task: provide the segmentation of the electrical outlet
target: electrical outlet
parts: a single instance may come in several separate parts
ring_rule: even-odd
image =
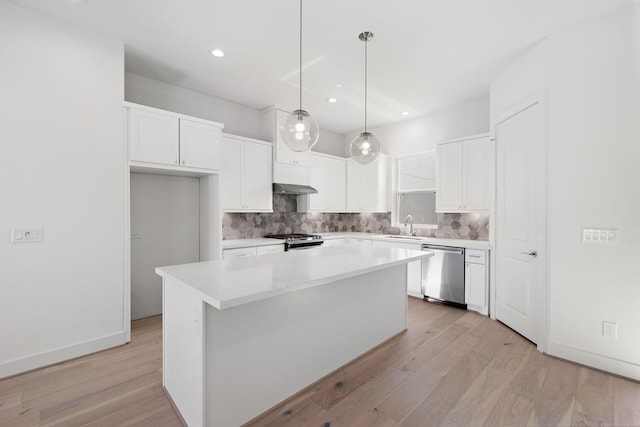
[[[602,323],[603,327],[602,332],[603,336],[609,336],[617,339],[617,323],[607,321],[603,321]]]

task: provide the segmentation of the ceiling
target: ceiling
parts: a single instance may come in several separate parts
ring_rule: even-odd
[[[304,0],[303,71],[303,107],[318,119],[320,127],[344,134],[362,129],[364,114],[364,45],[357,37],[361,31],[371,31],[376,35],[369,45],[368,117],[370,128],[426,114],[444,107],[488,95],[490,81],[522,52],[546,36],[570,24],[595,17],[638,1],[626,0]],[[14,3],[45,12],[94,31],[123,40],[126,48],[126,70],[131,72],[259,109],[274,105],[290,110],[298,108],[298,60],[299,2],[294,0],[10,0]],[[225,51],[225,58],[214,58],[209,52],[216,47]],[[331,104],[326,101],[331,96],[339,101]],[[400,116],[401,111],[410,111],[410,116]]]

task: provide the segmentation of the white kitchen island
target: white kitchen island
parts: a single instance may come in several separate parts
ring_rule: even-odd
[[[238,258],[157,268],[156,272],[163,278],[163,385],[187,424],[191,426],[229,427],[241,425],[378,345],[406,330],[407,278],[407,263],[432,254],[404,249],[354,246],[320,248],[247,258]]]

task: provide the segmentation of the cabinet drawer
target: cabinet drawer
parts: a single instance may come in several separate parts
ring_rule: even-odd
[[[278,245],[259,246],[255,248],[256,250],[256,255],[262,255],[267,254],[280,253],[284,252],[284,244],[276,244]]]
[[[256,256],[257,252],[255,247],[246,247],[248,248],[243,248],[227,249],[223,250],[223,259],[228,259],[236,257],[241,257]]]
[[[486,262],[486,251],[482,250],[466,249],[465,252],[465,262],[467,262],[479,264],[485,264]]]

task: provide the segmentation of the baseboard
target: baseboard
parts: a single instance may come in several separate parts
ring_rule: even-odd
[[[640,365],[638,365],[577,349],[555,343],[549,342],[547,345],[547,354],[574,362],[600,370],[625,377],[638,381],[640,381]]]
[[[45,352],[29,356],[0,363],[0,379],[58,363],[103,350],[125,344],[126,342],[126,331],[121,332],[76,344],[71,346],[55,349]]]

